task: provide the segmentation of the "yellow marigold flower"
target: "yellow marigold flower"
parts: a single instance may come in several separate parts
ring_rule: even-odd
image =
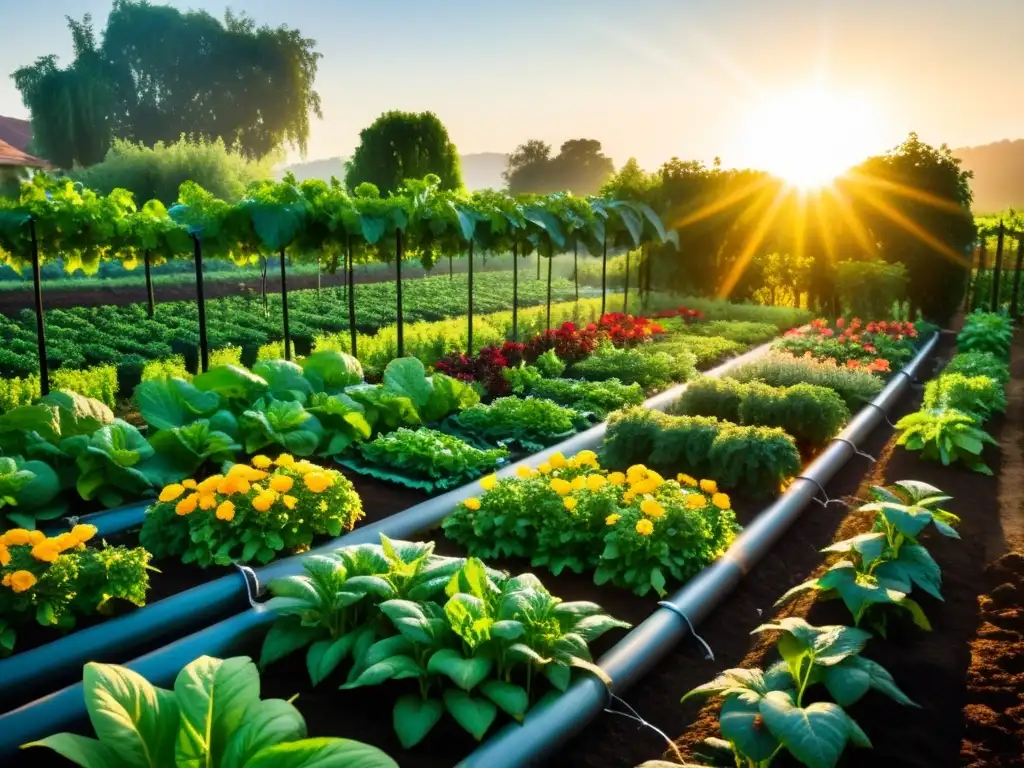
[[[633,490],[627,490],[623,495],[623,503],[630,504],[637,495]]]
[[[45,540],[47,536],[41,531],[37,530],[29,531],[29,544],[33,546]]]
[[[248,494],[252,486],[250,482],[244,478],[240,478],[236,480],[236,492],[243,495]]]
[[[212,493],[205,494],[201,494],[199,498],[198,505],[200,509],[208,511],[217,507],[217,501],[216,496]]]
[[[665,515],[664,507],[659,502],[654,499],[649,498],[642,501],[641,506],[641,512],[649,517],[657,519]]]
[[[192,494],[177,502],[175,509],[176,514],[180,516],[185,516],[195,511],[199,500],[199,494]]]
[[[182,484],[174,483],[164,487],[160,493],[158,498],[160,502],[170,502],[175,500],[184,493],[185,488]]]
[[[3,586],[8,587],[11,585],[12,574],[8,573],[3,576],[3,578],[0,582]]]
[[[565,467],[567,463],[565,456],[560,452],[556,452],[550,457],[549,462],[553,469],[559,469]]]
[[[701,490],[709,494],[713,494],[718,492],[718,487],[716,481],[708,479],[702,479],[699,485]]]
[[[575,459],[579,465],[591,465],[595,467],[597,466],[597,454],[591,450],[583,450],[576,454]]]
[[[585,480],[587,489],[593,492],[599,491],[608,481],[603,476],[596,474],[588,475]]]
[[[193,479],[189,478],[182,481],[181,485],[186,489],[193,490],[197,489],[197,482]]]
[[[518,468],[516,472],[518,477],[523,479],[527,479],[533,476],[535,472],[531,467],[523,465]]]
[[[646,479],[654,482],[656,488],[657,487],[664,483],[664,478],[657,472],[653,470],[648,470],[647,473]]]
[[[31,551],[31,555],[36,559],[45,562],[52,563],[56,561],[60,553],[60,548],[56,541],[48,539],[34,546]]]
[[[324,472],[319,471],[306,474],[303,478],[304,483],[309,490],[315,493],[322,492],[333,485],[333,480],[331,476]]]
[[[259,512],[267,512],[275,501],[274,497],[266,493],[261,493],[251,500],[252,507]]]
[[[586,478],[583,476],[578,476],[571,481],[571,486],[573,490],[582,490],[586,485]]]
[[[569,482],[561,478],[554,478],[550,481],[549,485],[555,492],[562,496],[569,494],[572,490],[572,484]]]
[[[642,518],[636,524],[635,528],[636,532],[644,536],[648,536],[652,534],[654,530],[654,526],[650,519]]]
[[[266,472],[249,466],[244,464],[235,464],[230,469],[228,473],[228,477],[234,477],[239,478],[251,483],[259,481],[263,479],[267,476]]]
[[[14,592],[19,593],[29,590],[37,581],[36,577],[30,572],[26,570],[19,570],[11,574],[10,585]]]
[[[234,504],[230,501],[223,501],[217,506],[215,515],[217,519],[225,521],[231,521],[235,515],[235,509]]]
[[[6,546],[0,541],[0,566],[7,566],[11,561],[11,556],[9,551]]]
[[[265,493],[266,489],[262,486],[255,483],[251,485],[251,490],[257,495]]]
[[[284,453],[279,455],[275,461],[276,464],[280,467],[286,468],[292,466],[295,462],[294,458],[290,454]]]
[[[622,518],[621,514],[614,513],[609,515],[605,518],[605,522],[608,527],[615,524]]]
[[[287,494],[282,496],[282,500],[285,506],[289,510],[294,510],[297,504],[298,499],[295,497]]]
[[[577,469],[580,465],[574,456],[566,461],[566,467],[572,469]]]
[[[235,493],[238,489],[238,484],[241,478],[228,474],[218,485],[216,490],[219,494],[227,496]]]
[[[731,502],[730,498],[727,494],[718,492],[712,496],[712,503],[720,509],[727,510],[731,508]]]
[[[480,480],[480,484],[485,491],[490,491],[496,486],[498,479],[495,473],[491,473]]]
[[[60,534],[52,540],[61,552],[74,548],[80,543],[77,537],[72,532],[66,532]]]
[[[89,524],[78,524],[72,528],[71,533],[81,543],[87,542],[95,536],[97,532],[97,527]]]
[[[224,475],[216,474],[208,477],[198,483],[197,488],[200,494],[211,494],[215,492]]]
[[[266,470],[271,466],[272,460],[268,457],[264,455],[257,455],[252,458],[252,466],[261,470]]]
[[[282,493],[286,493],[292,489],[294,482],[292,478],[286,475],[276,474],[271,477],[269,484],[272,490]]]
[[[7,531],[3,537],[3,543],[9,546],[25,545],[30,543],[30,533],[27,529],[15,528]]]
[[[294,463],[290,468],[301,475],[304,475],[310,472],[318,469],[318,466],[304,459]]]
[[[567,511],[572,512],[576,508],[578,504],[578,500],[572,497],[567,497],[563,499],[563,505]]]
[[[681,485],[689,487],[696,487],[698,483],[696,479],[684,473],[677,474],[677,480]]]
[[[479,499],[475,497],[471,497],[466,499],[463,503],[465,507],[472,511],[476,511],[480,509],[481,503]]]
[[[699,493],[694,493],[686,495],[686,504],[689,508],[698,509],[705,507],[707,502],[705,497]]]
[[[617,486],[626,483],[626,478],[624,473],[616,471],[609,474],[607,478],[609,483]]]
[[[545,462],[538,466],[538,471],[542,474],[550,474],[552,470],[551,463]]]

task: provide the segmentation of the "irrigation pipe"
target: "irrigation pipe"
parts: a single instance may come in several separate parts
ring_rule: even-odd
[[[134,656],[141,647],[183,636],[229,615],[234,617],[184,638],[194,650],[179,656],[168,654],[169,664],[157,666],[148,677],[157,685],[171,682],[182,665],[179,658],[194,653],[184,664],[203,654],[213,655],[218,640],[210,640],[208,632],[233,634],[271,621],[249,605],[247,579],[240,573],[233,573],[152,603],[132,613],[109,620],[0,661],[0,710],[12,709],[70,680],[80,678],[82,665],[89,661],[117,662]],[[460,502],[480,491],[475,481],[332,540],[304,554],[285,558],[253,571],[261,586],[276,578],[303,573],[303,558],[316,554],[329,554],[344,546],[379,542],[381,533],[396,539],[406,539],[438,526]],[[17,746],[14,742],[25,733],[53,733],[66,727],[67,717],[58,713],[77,714],[83,705],[79,683],[0,717],[0,755]],[[514,476],[520,466],[536,467],[557,452],[570,455],[600,446],[607,428],[604,421],[557,444],[498,470],[498,477]],[[706,377],[720,377],[768,352],[769,342],[702,374]],[[688,384],[678,384],[644,402],[645,407],[663,411],[681,396]],[[47,707],[25,713],[42,702]],[[153,651],[158,655],[177,644]]]
[[[869,406],[865,406],[830,445],[779,498],[748,526],[724,555],[669,598],[660,608],[597,661],[613,682],[608,688],[593,675],[579,676],[563,695],[534,705],[521,725],[513,724],[499,731],[459,764],[460,768],[511,768],[542,761],[599,715],[609,703],[610,694],[619,695],[651,671],[661,659],[721,602],[773,546],[834,475],[855,453],[855,445],[862,443],[885,418],[888,411],[909,387],[912,379],[938,342],[938,333],[931,338],[909,364],[895,376]]]

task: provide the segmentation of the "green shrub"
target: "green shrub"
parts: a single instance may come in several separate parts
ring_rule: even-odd
[[[962,329],[957,338],[957,349],[962,352],[988,352],[1002,359],[1008,359],[1013,333],[1013,325],[1008,316],[1001,313],[992,313],[976,310],[967,316]]]
[[[745,346],[749,346],[766,342],[778,336],[778,329],[774,323],[743,321],[720,321],[700,322],[685,326],[684,333],[692,335],[706,337],[721,337],[738,343]]]
[[[665,352],[675,357],[681,353],[692,353],[696,359],[696,364],[702,368],[710,367],[726,358],[736,355],[744,350],[745,345],[725,338],[714,336],[694,336],[676,335],[650,345],[651,351]]]
[[[742,382],[758,381],[775,386],[790,386],[803,383],[830,388],[838,393],[852,413],[857,411],[881,392],[884,382],[867,371],[842,368],[834,363],[794,357],[783,352],[772,352],[731,372],[730,377]]]
[[[74,392],[83,396],[98,400],[111,408],[115,407],[118,388],[118,371],[114,365],[99,365],[84,370],[59,369],[53,372],[50,377],[51,389]]]
[[[274,341],[260,346],[257,352],[256,361],[271,360],[284,360],[284,341]],[[296,360],[294,341],[291,346],[291,352],[292,360]],[[210,367],[214,366],[211,358]]]
[[[891,317],[893,306],[906,300],[908,280],[906,268],[902,263],[890,263],[879,260],[843,261],[837,263],[835,280],[844,314],[871,320],[887,319]]]
[[[546,378],[558,378],[563,374],[566,368],[566,364],[557,355],[554,349],[549,349],[538,357],[533,364],[541,374]]]
[[[1009,382],[1010,378],[1009,366],[1005,361],[990,352],[964,352],[954,356],[944,370],[945,374],[962,374],[969,377],[978,376],[986,376],[993,379],[1004,386]]]
[[[614,414],[609,418],[608,428],[601,452],[602,465],[623,468],[633,464],[647,463],[656,469],[670,473],[680,472],[713,479],[726,489],[735,488],[762,495],[775,492],[784,481],[799,472],[802,463],[793,438],[777,428],[743,426],[709,417],[668,415],[641,407],[635,407]]]
[[[696,376],[695,355],[684,351],[675,356],[660,351],[652,344],[629,349],[618,349],[606,343],[600,345],[593,355],[573,365],[570,373],[591,381],[614,379],[627,383],[636,383],[647,389],[664,387],[674,382],[684,382]]]
[[[209,365],[211,368],[216,366],[229,365],[242,366],[242,348],[238,346],[227,346],[219,349],[211,350],[209,354]]]
[[[672,413],[678,415],[707,416],[738,423],[740,419],[740,405],[750,386],[728,378],[713,378],[704,376],[690,383],[680,398],[671,408]]]
[[[180,378],[191,382],[192,374],[188,372],[183,355],[176,355],[166,359],[149,361],[142,368],[141,381],[170,378]],[[211,361],[211,367],[215,364]]]
[[[897,444],[911,451],[920,451],[923,459],[941,462],[945,467],[959,461],[974,471],[991,476],[993,471],[981,459],[985,444],[999,445],[994,439],[979,427],[974,415],[955,410],[941,409],[923,409],[902,418],[895,426],[899,433]]]
[[[30,404],[41,395],[41,388],[39,376],[27,376],[25,377],[14,377],[6,379],[0,379],[0,414],[17,407]]]
[[[610,412],[631,405],[638,405],[644,401],[644,390],[637,384],[624,384],[616,378],[598,382],[561,378],[545,379],[536,368],[531,366],[522,366],[518,368],[506,368],[503,373],[514,393],[544,398],[582,413],[592,413],[603,420]]]
[[[1003,388],[997,380],[983,375],[969,377],[959,373],[945,373],[927,384],[925,390],[924,407],[930,409],[952,409],[973,415],[979,423],[986,421],[996,412],[1006,412],[1007,402]]]
[[[536,452],[547,446],[568,438],[579,428],[586,426],[587,420],[581,413],[544,398],[532,397],[502,397],[496,399],[490,404],[476,404],[450,417],[450,424],[459,435],[464,434],[489,446],[497,445],[504,446],[517,445],[530,452]]]

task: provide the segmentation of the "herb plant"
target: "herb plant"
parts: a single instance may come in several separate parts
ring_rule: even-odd
[[[958,373],[944,373],[926,384],[923,406],[926,409],[951,409],[972,415],[980,425],[995,414],[1005,412],[1007,405],[1007,401],[1001,384],[997,380],[984,375],[968,376]]]
[[[592,381],[600,381],[614,378],[625,383],[636,383],[645,389],[662,388],[674,382],[684,382],[696,376],[695,357],[688,352],[674,356],[658,351],[658,345],[648,344],[633,348],[621,349],[608,344],[601,344],[592,355],[573,365],[570,370],[573,375]]]
[[[602,420],[610,412],[631,405],[638,405],[644,401],[644,392],[639,384],[624,384],[616,378],[597,382],[562,378],[544,379],[534,367],[506,368],[504,374],[515,394],[545,398],[579,412],[593,413]]]
[[[969,377],[980,376],[986,376],[1005,386],[1009,381],[1009,366],[1005,360],[990,352],[961,352],[954,356],[944,370],[944,374],[961,374]]]
[[[203,655],[179,671],[172,690],[159,689],[127,667],[89,662],[83,672],[84,694],[89,717],[97,738],[62,732],[22,747],[46,747],[83,768],[117,767],[132,768],[205,766],[209,768],[295,768],[314,765],[320,768],[397,768],[397,764],[379,749],[353,740],[334,738],[306,738],[306,722],[292,703],[278,699],[261,699],[259,673],[250,659],[239,657],[222,660]]]
[[[543,398],[527,397],[506,397],[497,399],[488,405],[478,404],[450,417],[447,424],[455,433],[488,445],[517,446],[528,452],[537,452],[547,446],[565,439],[589,423],[587,416]]]
[[[880,393],[884,385],[881,379],[864,370],[843,368],[835,363],[805,358],[797,358],[784,352],[773,352],[730,372],[730,377],[742,382],[759,381],[774,386],[790,386],[803,383],[830,388],[840,395],[851,412],[856,412]]]
[[[993,313],[976,310],[965,318],[963,328],[957,336],[958,351],[966,353],[978,352],[989,353],[1003,360],[1008,358],[1013,336],[1013,324],[1009,317],[1002,313]]]
[[[980,458],[986,444],[999,445],[994,439],[978,426],[973,415],[949,408],[938,408],[919,411],[903,417],[895,426],[900,433],[896,443],[912,451],[920,451],[923,459],[941,461],[944,467],[959,461],[970,469],[983,474],[992,475],[992,471]]]

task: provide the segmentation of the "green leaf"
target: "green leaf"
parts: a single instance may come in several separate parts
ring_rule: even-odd
[[[22,745],[22,749],[34,747],[47,747],[53,750],[66,759],[84,768],[132,768],[143,763],[128,763],[121,759],[115,751],[105,744],[95,739],[69,733],[59,733],[38,741],[32,742]]]
[[[316,641],[310,647],[307,653],[306,661],[312,684],[316,686],[332,673],[351,650],[356,637],[355,633],[350,632],[333,641],[327,638]]]
[[[82,673],[86,707],[93,728],[100,741],[126,763],[151,768],[161,768],[174,760],[174,741],[178,728],[178,708],[173,695],[168,691],[154,687],[140,675],[124,667],[89,662]]]
[[[157,429],[162,430],[184,426],[197,419],[211,416],[220,407],[220,396],[217,392],[201,390],[181,379],[155,379],[142,382],[135,388],[133,398],[146,422]]]
[[[403,748],[409,749],[420,743],[429,733],[441,718],[445,710],[444,704],[436,699],[424,699],[416,695],[407,694],[402,696],[396,701],[393,711],[393,727]]]
[[[839,664],[824,670],[823,682],[832,697],[840,706],[847,707],[853,704],[866,694],[868,690],[873,689],[906,706],[918,706],[899,689],[890,673],[878,663],[860,656],[855,656],[845,660]]]
[[[483,681],[479,686],[480,692],[494,703],[503,711],[518,721],[522,721],[529,707],[529,697],[526,691],[520,686],[500,680],[491,679]]]
[[[770,692],[757,706],[769,731],[785,745],[786,749],[809,768],[832,768],[838,762],[848,738],[847,714],[835,703],[815,703],[803,708],[797,707],[789,696],[780,692]]]
[[[301,713],[290,703],[280,699],[269,699],[261,701],[249,711],[245,721],[237,731],[231,736],[226,748],[219,768],[245,768],[248,761],[264,748],[287,742],[291,742],[306,738],[306,725]]]
[[[485,658],[464,658],[458,651],[451,649],[442,649],[433,654],[427,663],[427,671],[432,673],[445,675],[463,690],[470,691],[488,677],[493,665],[492,660]]]
[[[340,392],[345,387],[361,383],[364,375],[361,365],[357,359],[343,352],[335,350],[322,350],[313,353],[300,362],[304,375],[310,382],[315,390],[335,394]]]
[[[476,698],[461,690],[448,689],[443,692],[444,706],[460,726],[480,741],[492,724],[497,714],[497,707],[488,699]]]
[[[246,656],[222,660],[202,656],[182,669],[175,680],[174,692],[182,714],[175,755],[178,768],[205,768],[209,765],[218,765],[229,740],[245,721],[249,710],[259,703],[259,674],[255,665]]]
[[[304,369],[294,362],[283,360],[265,360],[257,363],[253,367],[252,372],[266,381],[269,387],[268,391],[270,395],[279,400],[290,400],[302,403],[313,391],[312,386],[304,375]]]
[[[193,386],[202,391],[215,392],[225,399],[232,400],[239,400],[248,403],[255,400],[267,391],[268,386],[266,381],[240,366],[226,365],[212,367],[206,372],[195,376],[192,382]]]
[[[246,763],[244,768],[398,768],[398,764],[379,749],[354,740],[331,738],[313,738],[266,748],[262,750]]]
[[[720,717],[720,729],[723,736],[735,745],[742,755],[755,762],[767,760],[773,754],[779,743],[776,737],[763,723],[759,724],[759,712],[758,703],[747,702],[737,697],[728,697],[723,704]],[[786,694],[775,692],[782,697]]]
[[[423,363],[419,359],[412,357],[396,358],[387,364],[384,371],[382,382],[384,388],[395,395],[408,397],[418,409],[425,407],[430,399],[432,391],[431,383],[428,381]]]
[[[384,660],[366,668],[355,680],[343,684],[340,688],[344,690],[367,686],[377,685],[387,680],[397,680],[424,676],[424,671],[416,660],[408,656],[396,656]]]

